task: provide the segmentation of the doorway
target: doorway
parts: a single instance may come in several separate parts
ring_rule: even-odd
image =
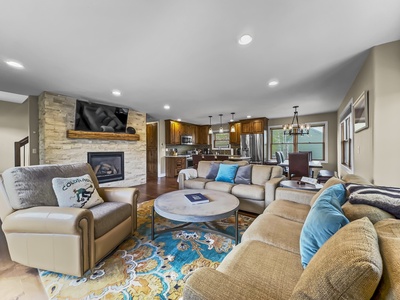
[[[146,158],[147,156],[146,162],[147,178],[157,178],[158,176],[158,123],[147,123],[146,126]]]

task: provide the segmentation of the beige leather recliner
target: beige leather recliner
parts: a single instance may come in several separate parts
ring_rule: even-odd
[[[100,188],[96,177],[90,165],[85,163],[62,165],[45,165],[10,168],[0,175],[0,215],[11,258],[15,262],[28,266],[76,276],[81,276],[114,249],[125,239],[134,233],[137,225],[137,199],[140,192],[135,188]],[[59,207],[52,186],[51,179],[55,177],[74,177],[89,174],[99,194],[105,202],[88,209],[68,207]]]

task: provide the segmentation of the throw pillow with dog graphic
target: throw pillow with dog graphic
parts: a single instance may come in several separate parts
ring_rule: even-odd
[[[53,189],[56,195],[59,206],[64,207],[89,208],[104,202],[104,201],[99,195],[91,179],[90,175],[86,174],[78,177],[62,178],[57,177],[52,179],[52,183]]]

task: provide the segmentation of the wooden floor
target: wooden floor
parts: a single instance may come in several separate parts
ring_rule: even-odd
[[[29,300],[33,299],[37,300],[44,299],[48,299],[39,278],[37,269],[26,267],[11,261],[7,247],[6,241],[2,230],[0,230],[0,299],[5,300]],[[178,183],[176,182],[176,178],[169,178],[163,177],[161,178],[148,179],[147,183],[136,187],[140,190],[139,203],[153,199],[162,194],[168,192],[173,191],[178,189]]]

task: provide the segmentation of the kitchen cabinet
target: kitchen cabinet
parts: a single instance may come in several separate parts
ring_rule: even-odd
[[[180,138],[182,130],[182,125],[181,123],[176,121],[166,120],[165,123],[165,134],[166,144],[169,145],[179,145],[180,143]]]
[[[180,171],[186,167],[186,157],[166,157],[166,177],[177,177]]]
[[[209,145],[209,134],[208,132],[210,127],[208,126],[210,125],[200,125],[198,126],[197,127],[197,131],[196,144],[203,145]]]
[[[266,118],[256,118],[258,119],[253,119],[245,120],[241,121],[241,133],[244,134],[249,134],[264,133],[264,131],[267,127],[267,123],[268,119]]]
[[[232,132],[230,131],[230,144],[236,145],[240,144],[241,127],[241,123],[239,122],[235,122],[233,123],[229,123],[229,128],[231,129],[232,126],[234,126],[235,130],[235,132]]]

